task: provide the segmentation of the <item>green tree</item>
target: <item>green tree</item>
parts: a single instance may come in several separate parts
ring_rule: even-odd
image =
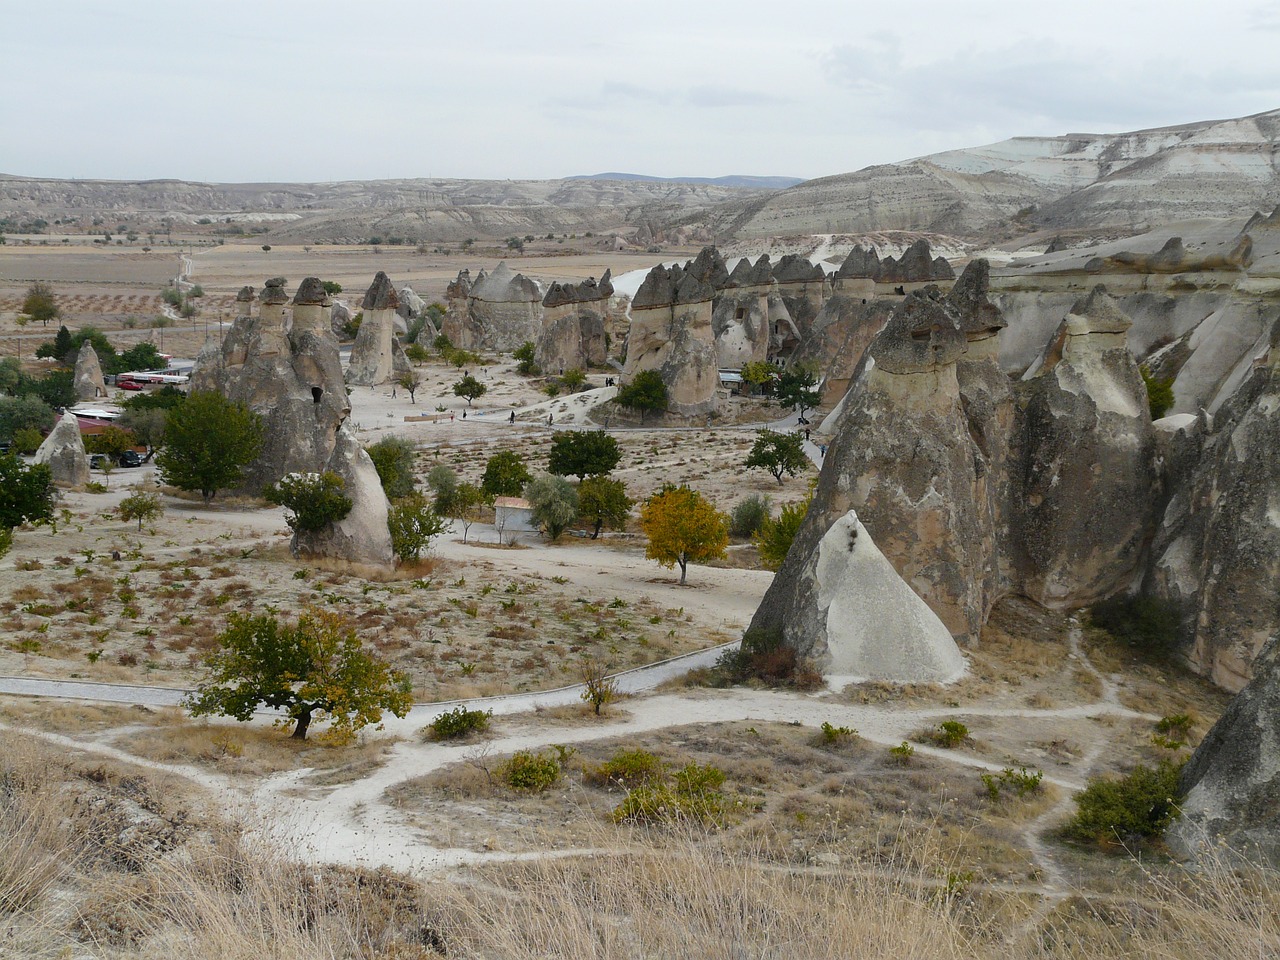
[[[816,407],[821,402],[821,392],[817,387],[817,376],[813,370],[804,366],[798,366],[781,372],[775,390],[775,396],[778,403],[785,408],[798,408],[798,417],[803,417],[805,412]]]
[[[155,345],[149,342],[142,342],[117,355],[113,354],[108,363],[108,367],[104,368],[104,372],[117,373],[136,371],[144,371],[164,369],[166,362]]]
[[[501,451],[488,459],[480,486],[481,491],[490,498],[501,496],[519,497],[524,487],[533,479],[522,456],[512,451]]]
[[[343,478],[329,470],[322,473],[291,473],[263,489],[263,496],[267,501],[284,507],[289,512],[285,521],[294,532],[291,548],[296,555],[300,534],[318,531],[345,518],[351,511],[354,502],[342,492],[345,485]]]
[[[563,373],[560,378],[563,385],[568,389],[570,393],[575,393],[582,389],[587,383],[587,378],[584,372],[580,369],[575,367]]]
[[[16,397],[0,397],[0,441],[12,442],[16,431],[23,429],[34,429],[46,434],[54,425],[56,416],[52,408],[40,398],[33,396],[18,396]]]
[[[167,410],[160,408],[127,408],[118,420],[120,426],[131,432],[136,443],[146,448],[144,462],[149,461],[163,443],[167,414]]]
[[[38,429],[23,427],[13,431],[12,449],[20,455],[30,455],[36,453],[43,442],[44,437]]]
[[[416,404],[416,390],[420,388],[423,382],[423,378],[420,372],[415,369],[410,369],[402,373],[395,381],[399,387],[408,391],[411,399],[411,404]]]
[[[7,395],[14,395],[22,378],[21,361],[15,357],[2,357],[0,361],[0,393]]]
[[[637,373],[630,382],[619,389],[613,401],[629,410],[640,412],[642,423],[649,412],[664,412],[668,405],[668,392],[659,372],[654,369]]]
[[[713,503],[689,487],[668,485],[648,499],[642,509],[640,523],[647,537],[646,558],[655,560],[663,567],[679,566],[681,573],[680,584],[686,584],[687,566],[690,561],[702,562],[723,557],[728,543],[728,519],[714,507]]]
[[[405,349],[406,358],[414,364],[421,364],[430,359],[430,354],[426,347],[417,342],[411,342]]]
[[[56,303],[52,289],[48,284],[42,281],[35,281],[28,287],[26,296],[22,304],[21,312],[46,327],[49,321],[56,319],[60,316],[60,309]]]
[[[576,476],[580,480],[588,476],[607,475],[614,469],[622,456],[617,440],[602,430],[588,431],[558,431],[553,434],[547,469],[551,474]]]
[[[121,405],[127,411],[152,410],[168,410],[184,402],[187,395],[172,384],[166,384],[157,390],[140,392],[124,401]]]
[[[17,390],[18,396],[28,396],[40,399],[51,408],[60,408],[74,406],[78,399],[75,391],[73,370],[52,370],[44,376],[37,378],[24,376],[20,381]]]
[[[524,376],[537,375],[540,371],[535,361],[535,345],[531,342],[525,342],[513,352],[513,357],[517,362],[517,372]]]
[[[408,496],[414,492],[415,446],[411,441],[401,437],[386,437],[367,447],[366,451],[373,461],[383,488],[388,498],[393,500]]]
[[[597,539],[604,526],[616,530],[624,529],[634,500],[627,496],[624,481],[601,476],[591,476],[581,481],[578,488],[578,518],[593,526],[592,540]]]
[[[740,373],[744,382],[748,385],[750,393],[762,392],[769,393],[778,377],[778,371],[775,366],[765,361],[750,361],[742,366]]]
[[[1173,390],[1174,378],[1159,378],[1154,376],[1145,364],[1139,367],[1140,373],[1147,391],[1150,415],[1153,421],[1163,418],[1173,406],[1175,401]]]
[[[341,293],[343,289],[339,282],[326,280],[322,282],[322,287],[325,293],[332,296],[333,295]]]
[[[744,465],[748,468],[766,468],[781,485],[784,473],[793,476],[809,462],[803,450],[803,437],[799,432],[781,433],[764,428],[758,435]]]
[[[757,546],[762,562],[766,568],[775,571],[780,568],[801,525],[811,504],[813,495],[811,491],[808,497],[796,503],[784,505],[777,519],[767,518],[753,539]]]
[[[770,499],[766,496],[753,495],[736,503],[730,514],[730,535],[739,538],[753,538],[770,516]]]
[[[543,474],[529,482],[524,490],[524,498],[530,503],[533,518],[544,530],[549,539],[554,541],[578,516],[579,499],[577,491],[565,478],[549,474]]]
[[[263,436],[262,418],[242,404],[231,401],[216,392],[197,391],[190,394],[186,401],[168,411],[165,429],[165,446],[155,458],[164,481],[184,490],[199,491],[207,504],[218,491],[240,483],[246,466],[256,458],[261,448]]]
[[[87,452],[102,454],[114,462],[118,462],[122,454],[127,451],[133,449],[135,442],[133,435],[128,431],[114,425],[109,425],[96,434],[84,437],[84,444]]]
[[[162,503],[158,494],[138,490],[120,502],[117,508],[117,513],[123,521],[128,522],[136,519],[138,523],[138,530],[142,531],[143,522],[155,519],[161,515],[163,511]]]
[[[479,382],[474,376],[468,374],[452,386],[452,391],[455,395],[466,399],[469,406],[478,398],[487,392],[487,386]]]
[[[311,609],[301,615],[295,625],[280,624],[271,613],[254,616],[232,612],[226,629],[218,638],[218,647],[204,659],[205,677],[183,703],[193,716],[226,715],[245,723],[260,705],[284,711],[288,717],[280,723],[294,723],[293,738],[304,740],[312,720],[328,718],[337,732],[349,734],[371,723],[379,724],[384,710],[404,718],[412,704],[410,679],[363,649],[354,629],[335,613]]]
[[[395,502],[389,510],[388,523],[394,553],[403,561],[415,562],[428,550],[433,539],[446,532],[449,526],[448,521],[436,511],[423,495],[416,492]]]
[[[55,493],[50,467],[46,464],[25,465],[15,454],[0,455],[0,529],[9,530],[22,524],[52,519]]]
[[[75,354],[78,349],[78,345],[74,343],[71,333],[65,325],[60,325],[54,340],[41,344],[34,353],[37,358],[48,358],[63,364],[73,364],[75,359]]]
[[[426,479],[426,485],[432,492],[434,496],[433,506],[440,515],[450,516],[450,510],[453,498],[458,486],[458,478],[456,472],[446,464],[437,464],[429,470]]]
[[[470,526],[479,519],[485,508],[491,503],[493,498],[487,495],[479,488],[472,484],[463,482],[455,487],[446,515],[462,524],[464,532],[464,545],[467,541]]]

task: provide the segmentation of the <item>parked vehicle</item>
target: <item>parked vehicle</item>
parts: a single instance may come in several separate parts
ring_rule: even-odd
[[[143,459],[142,455],[132,450],[126,450],[119,455],[118,460],[118,465],[125,468],[132,467],[140,467],[143,463]]]

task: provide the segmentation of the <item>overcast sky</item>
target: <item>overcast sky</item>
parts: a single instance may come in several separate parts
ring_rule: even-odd
[[[546,178],[617,170],[663,176],[786,175],[810,178],[1014,136],[1119,131],[1238,116],[1280,108],[1280,3],[1225,0],[1071,0],[1067,2],[753,2],[581,0],[365,0],[359,3],[322,0],[210,0],[206,2],[0,0],[0,172],[27,176],[224,181],[317,181],[405,177]]]

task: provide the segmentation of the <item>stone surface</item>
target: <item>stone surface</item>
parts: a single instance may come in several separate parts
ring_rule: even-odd
[[[74,489],[83,489],[90,481],[90,469],[78,421],[73,412],[67,411],[59,419],[54,428],[37,449],[34,458],[35,464],[47,464],[50,468],[53,482],[59,486]]]
[[[402,361],[401,369],[397,370],[397,350],[400,346],[395,336],[395,322],[399,299],[386,273],[378,271],[362,302],[364,316],[353,347],[346,373],[346,382],[353,385],[374,386],[390,382],[408,367],[407,360]],[[398,355],[403,359],[403,351],[401,347]]]
[[[1173,849],[1187,856],[1214,855],[1214,847],[1221,840],[1249,858],[1280,866],[1280,720],[1280,641],[1274,637],[1257,658],[1254,678],[1233,700],[1192,755],[1180,775],[1180,792],[1184,793],[1181,816],[1167,831],[1166,840]]]
[[[467,270],[463,270],[447,289],[447,311],[442,330],[455,346],[471,350],[513,351],[524,343],[535,341],[541,328],[543,293],[536,282],[512,271],[503,260],[490,275],[481,270],[473,283]]]
[[[389,505],[374,464],[348,426],[344,422],[336,432],[333,450],[323,468],[336,474],[344,480],[343,494],[353,501],[353,508],[346,518],[319,531],[299,532],[296,538],[296,555],[333,558],[383,566],[393,565],[394,557],[387,521]]]
[[[954,272],[945,258],[940,257],[934,258],[928,240],[922,238],[913,242],[900,258],[886,257],[879,263],[879,273],[875,278],[879,283],[909,283],[951,280],[955,278]]]
[[[574,284],[552,283],[544,297],[542,327],[535,342],[535,362],[546,373],[559,374],[571,369],[605,365],[608,358],[608,330],[613,320],[611,272],[607,270],[599,282],[593,278]]]
[[[331,306],[330,318],[331,322],[331,331],[335,337],[341,338],[345,336],[345,326],[353,318],[349,305],[344,301],[334,300]]]
[[[683,415],[699,415],[715,410],[715,392],[719,385],[718,361],[712,328],[712,305],[716,289],[687,273],[678,265],[669,268],[659,265],[650,271],[633,298],[624,369],[622,379],[624,384],[641,371],[659,370],[668,389],[669,409]]]
[[[82,345],[75,362],[73,380],[76,396],[79,401],[86,401],[108,396],[99,359],[91,343],[87,339]]]

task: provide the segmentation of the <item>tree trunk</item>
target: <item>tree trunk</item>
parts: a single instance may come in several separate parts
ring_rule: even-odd
[[[687,567],[688,560],[683,554],[677,561],[681,571],[680,585],[685,585],[686,581]]]
[[[591,539],[594,540],[598,539],[598,537],[601,531],[603,522],[602,520],[597,520],[595,524],[593,533]]]
[[[291,737],[295,739],[305,740],[308,728],[311,721],[311,710],[308,709],[297,716],[295,729]]]

